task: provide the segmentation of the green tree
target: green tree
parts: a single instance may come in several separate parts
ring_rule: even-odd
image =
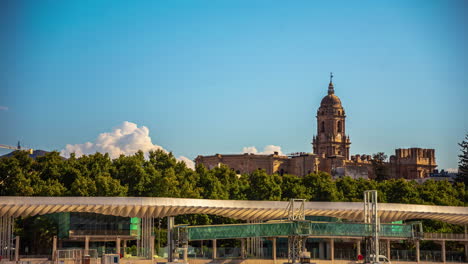
[[[128,186],[128,195],[137,197],[144,196],[149,196],[150,193],[153,196],[157,196],[153,188],[156,183],[156,175],[147,173],[148,165],[145,159],[143,151],[139,151],[133,155],[126,156],[122,155],[118,158],[114,160],[115,172],[113,175],[113,178],[119,179],[122,185]]]
[[[52,179],[62,181],[62,174],[64,162],[63,163],[64,158],[60,156],[60,153],[56,151],[51,152],[47,153],[43,156],[36,157],[36,162],[34,162],[34,170],[38,172],[41,179],[45,180]]]
[[[418,186],[419,194],[421,198],[425,204],[433,205],[456,206],[463,206],[465,202],[458,199],[461,195],[458,189],[453,186],[452,184],[445,180],[443,181],[435,181],[430,179],[426,181],[422,184]]]
[[[52,244],[53,236],[57,234],[57,226],[51,218],[47,215],[42,215],[40,216],[36,216],[24,218],[18,218],[16,223],[17,226],[22,227],[15,230],[15,234],[21,237],[21,244],[24,248],[26,246],[30,249],[28,253],[32,255],[50,255],[52,252],[51,246]]]
[[[216,178],[220,181],[221,185],[225,188],[228,193],[228,199],[239,200],[243,200],[247,198],[245,191],[248,187],[248,184],[246,184],[245,177],[238,176],[234,170],[225,165],[221,165],[214,168],[210,170]]]
[[[465,187],[468,187],[468,132],[465,136],[465,138],[462,142],[458,144],[460,147],[461,154],[457,157],[459,157],[458,168],[458,181],[465,183]]]
[[[202,165],[196,165],[196,171],[199,176],[199,181],[197,186],[200,190],[201,196],[206,199],[229,199],[229,193],[226,187],[222,185],[221,181],[214,175],[213,171],[207,169]]]
[[[304,185],[307,189],[307,191],[310,196],[312,201],[337,201],[341,200],[340,194],[337,189],[335,183],[332,179],[330,175],[324,172],[320,172],[318,173],[312,173],[305,176],[303,182]]]
[[[160,189],[159,190],[158,196],[163,197],[180,197],[181,195],[180,193],[179,182],[175,174],[174,168],[168,168],[163,171],[163,172],[159,182],[158,183]]]
[[[281,200],[281,186],[279,182],[280,176],[269,175],[263,170],[256,170],[249,175],[250,187],[247,195],[249,200],[268,200],[277,201]]]
[[[362,201],[363,194],[361,189],[359,189],[360,185],[358,184],[358,180],[356,180],[348,176],[347,176],[340,178],[335,181],[336,187],[338,192],[341,193],[341,197],[343,197],[343,201],[353,202]]]
[[[75,196],[96,196],[97,190],[96,184],[94,180],[95,179],[89,178],[91,177],[83,176],[79,175],[72,184],[70,189],[69,191],[70,195]]]
[[[379,181],[388,180],[390,177],[389,169],[387,165],[386,166],[385,161],[387,158],[387,154],[386,156],[384,152],[379,152],[375,154],[373,154],[372,160],[371,160],[375,176],[375,180]]]
[[[281,186],[282,194],[281,196],[283,200],[296,199],[294,198],[300,199],[304,199],[309,200],[311,197],[310,193],[307,192],[307,188],[306,187],[303,183],[303,179],[299,177],[298,176],[285,174],[282,178],[282,182]]]
[[[380,182],[379,187],[380,193],[385,196],[386,202],[393,203],[400,203],[409,204],[407,203],[419,204],[423,202],[420,198],[417,187],[418,184],[414,181],[408,181],[404,179],[400,178],[401,179],[394,179]]]
[[[30,173],[35,173],[33,169],[33,165],[35,161],[24,151],[15,151],[11,157],[4,157],[0,158],[0,195],[21,196],[33,196],[35,191],[30,178]]]
[[[128,190],[128,186],[123,186],[121,185],[119,180],[117,179],[113,179],[110,175],[109,173],[105,172],[100,175],[97,176],[95,180],[96,190],[96,196],[126,196]]]

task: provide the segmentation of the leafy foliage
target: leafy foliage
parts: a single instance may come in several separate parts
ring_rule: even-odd
[[[464,140],[460,143],[459,143],[461,154],[457,157],[459,157],[458,170],[458,177],[459,181],[464,183],[466,188],[468,185],[468,133],[467,133]]]
[[[379,153],[373,154],[371,162],[375,173],[375,179],[378,181],[388,180],[390,177],[389,169],[387,165],[384,163],[387,158],[387,155],[382,152],[377,152]]]
[[[73,155],[68,159],[61,158],[58,152],[52,152],[42,157],[35,159],[30,158],[27,153],[19,151],[10,157],[0,158],[0,195],[17,196],[104,196],[169,197],[216,199],[253,200],[288,200],[292,198],[300,198],[312,201],[348,201],[353,202],[362,201],[363,191],[374,189],[379,191],[379,202],[436,205],[467,206],[468,196],[465,183],[461,182],[454,184],[444,181],[427,181],[422,184],[402,179],[386,179],[385,170],[378,181],[345,177],[334,180],[326,172],[312,173],[303,177],[288,175],[268,174],[263,170],[257,170],[249,174],[239,175],[225,165],[209,170],[200,164],[193,170],[186,167],[184,162],[178,162],[172,154],[159,150],[150,152],[146,157],[141,151],[129,156],[121,156],[113,160],[107,155],[98,153],[77,158]],[[231,223],[236,221],[218,216],[194,215],[178,216],[178,222],[192,224]],[[468,139],[461,143],[462,151],[460,162],[460,173],[466,173],[468,146]],[[434,221],[426,221],[430,230],[455,230],[453,226]],[[382,153],[377,153],[374,157],[374,161],[379,167],[387,157]]]

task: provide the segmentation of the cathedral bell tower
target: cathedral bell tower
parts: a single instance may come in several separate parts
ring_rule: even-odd
[[[313,137],[313,153],[321,156],[330,157],[342,156],[347,160],[349,160],[349,150],[351,142],[350,141],[349,136],[346,136],[345,131],[346,127],[345,122],[346,115],[340,99],[334,94],[334,86],[332,80],[333,76],[331,72],[330,77],[330,82],[328,88],[328,95],[323,98],[317,113],[317,135]]]

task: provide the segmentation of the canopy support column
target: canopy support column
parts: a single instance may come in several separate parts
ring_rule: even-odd
[[[173,262],[173,257],[174,245],[173,238],[172,234],[174,226],[174,217],[172,216],[168,216],[167,219],[167,239],[168,257],[168,262]]]
[[[212,247],[213,253],[212,253],[213,255],[212,256],[213,260],[217,258],[217,241],[218,240],[214,239],[212,241]]]
[[[15,241],[15,256],[14,260],[17,261],[19,261],[19,256],[20,240],[20,236],[16,236]]]
[[[276,263],[276,257],[277,259],[276,252],[277,248],[276,250],[277,245],[276,242],[277,238],[275,237],[273,238],[272,239],[272,255],[274,263]]]
[[[361,240],[357,240],[356,245],[356,252],[357,256],[361,255]]]
[[[442,250],[441,255],[443,264],[444,263],[446,263],[446,245],[445,240],[442,240],[441,244],[442,246]]]
[[[420,241],[418,240],[415,241],[416,255],[416,262],[419,263],[420,261]]]
[[[52,259],[54,262],[57,258],[57,236],[54,236],[53,238],[52,253]]]
[[[117,237],[116,240],[116,254],[120,254],[121,253],[120,250],[121,241],[120,237]]]
[[[85,245],[84,250],[85,248],[85,254],[88,254],[89,248],[89,244],[90,238],[89,236],[85,236]]]

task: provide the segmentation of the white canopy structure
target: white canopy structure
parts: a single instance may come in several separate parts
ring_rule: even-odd
[[[266,220],[283,218],[287,216],[286,208],[289,202],[271,201],[218,200],[174,198],[128,197],[0,197],[0,217],[14,217],[40,215],[62,212],[86,212],[126,217],[155,218],[188,214],[209,214],[244,220]],[[380,221],[384,223],[401,220],[416,219],[432,219],[454,224],[468,224],[468,207],[442,206],[407,204],[379,203],[379,210]],[[362,202],[305,202],[305,216],[324,216],[340,218],[355,221],[362,221],[364,205]]]

